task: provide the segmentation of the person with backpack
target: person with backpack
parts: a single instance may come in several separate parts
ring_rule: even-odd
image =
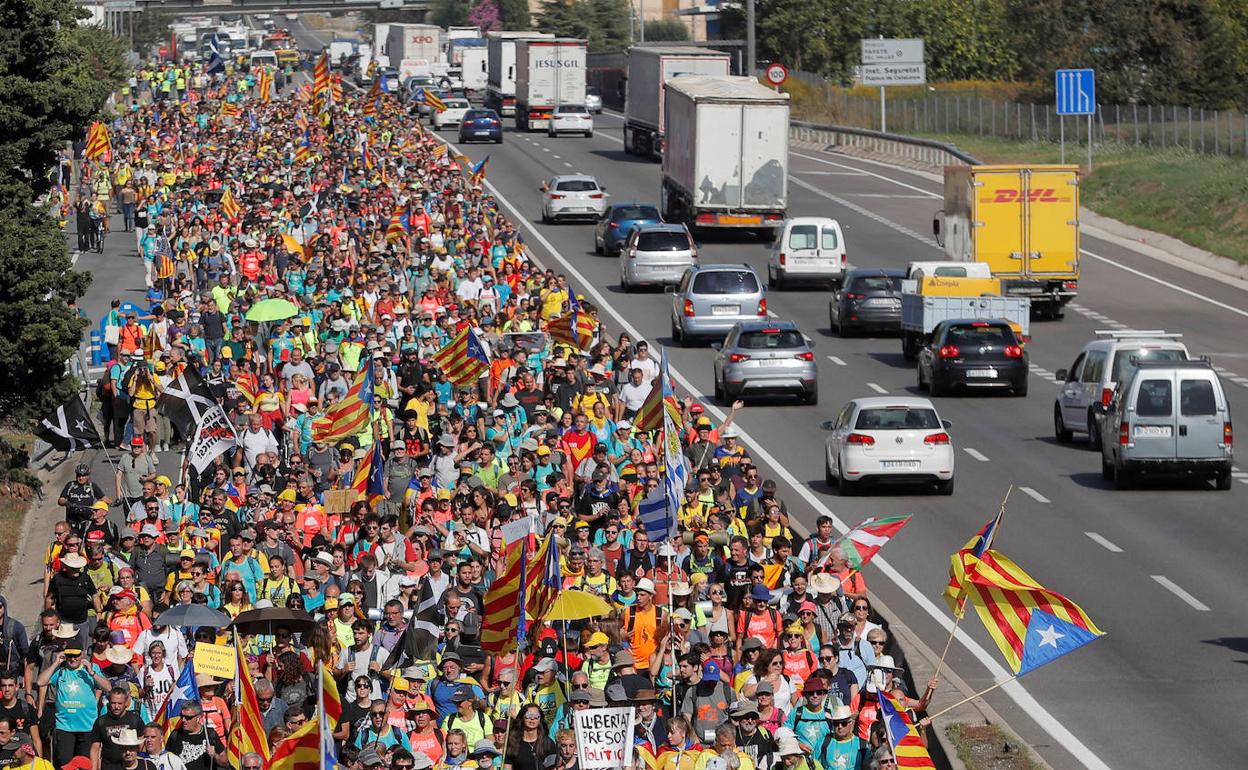
[[[740,700],[730,715],[734,724],[736,745],[738,749],[745,752],[751,759],[758,770],[770,770],[778,758],[776,754],[778,748],[773,734],[760,724],[758,707],[754,702],[747,700]]]
[[[831,712],[825,707],[828,688],[826,681],[819,677],[813,677],[806,682],[801,701],[792,709],[785,724],[795,735],[805,752],[809,753],[822,746],[824,739],[832,730]]]
[[[635,665],[638,671],[648,674],[652,657],[658,645],[660,630],[668,620],[667,609],[654,603],[655,586],[650,578],[641,578],[636,585],[637,602],[623,610],[621,633],[635,658]]]
[[[457,709],[443,719],[441,726],[444,735],[450,736],[452,729],[461,731],[465,739],[465,746],[473,746],[491,735],[491,728],[486,714],[477,707],[477,701],[473,690],[467,686],[461,686],[451,698]]]
[[[855,712],[847,705],[836,705],[831,715],[833,727],[813,753],[813,756],[825,770],[863,770],[868,766],[871,755],[870,744],[863,741],[854,734]]]
[[[0,676],[21,677],[29,648],[29,639],[25,626],[10,614],[7,597],[0,595]]]
[[[736,631],[735,635],[738,657],[743,654],[742,646],[748,638],[757,638],[761,640],[765,648],[775,648],[779,646],[783,619],[779,611],[770,605],[772,596],[770,590],[763,584],[757,583],[752,586],[747,600],[743,602],[743,607],[736,617]]]
[[[726,722],[731,709],[736,704],[737,694],[722,680],[719,664],[709,660],[701,667],[700,676],[684,694],[679,713],[689,715],[693,735],[708,743],[714,741],[716,727]]]

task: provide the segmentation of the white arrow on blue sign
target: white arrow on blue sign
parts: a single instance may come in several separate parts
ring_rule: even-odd
[[[1092,115],[1096,113],[1095,71],[1091,69],[1063,69],[1056,71],[1056,111],[1058,115]]]

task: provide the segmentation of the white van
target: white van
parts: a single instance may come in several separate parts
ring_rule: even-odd
[[[847,257],[841,230],[836,220],[824,217],[796,217],[785,220],[777,230],[777,236],[771,247],[768,260],[768,286],[783,288],[788,281],[811,281],[827,283],[836,286],[842,281],[847,270]]]
[[[276,70],[280,68],[275,52],[265,50],[253,52],[250,56],[250,66],[254,69],[262,65],[272,67]]]

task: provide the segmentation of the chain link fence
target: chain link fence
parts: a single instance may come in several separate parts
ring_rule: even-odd
[[[794,118],[904,134],[963,134],[1024,141],[1059,142],[1063,133],[1068,144],[1086,142],[1089,129],[1087,116],[1058,116],[1053,105],[999,100],[972,94],[930,92],[920,96],[888,96],[886,103],[886,125],[882,126],[878,90],[871,94],[860,93],[865,89],[848,89],[831,86],[809,73],[799,73],[796,79],[805,87],[804,98],[794,103]],[[1181,106],[1099,104],[1090,126],[1095,142],[1163,148],[1180,148],[1199,153],[1248,157],[1248,114],[1238,110],[1212,110]]]

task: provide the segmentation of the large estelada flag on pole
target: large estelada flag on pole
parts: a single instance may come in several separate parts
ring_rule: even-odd
[[[1063,595],[1044,587],[1007,557],[993,550],[987,550],[976,559],[964,550],[953,555],[951,566],[951,588],[956,584],[965,594],[1014,673],[1019,676],[1104,635],[1083,609]],[[947,591],[946,597],[954,611],[958,612],[958,602],[949,599]]]
[[[244,646],[240,644],[235,633],[238,700],[238,717],[229,735],[228,754],[231,767],[237,768],[241,766],[241,758],[244,754],[253,752],[261,755],[267,764],[270,757],[270,746],[263,724],[263,717],[259,707],[254,684],[247,663]]]
[[[935,769],[934,763],[906,708],[889,693],[880,690],[879,694],[879,720],[884,726],[889,744],[893,751],[897,768],[924,769]]]
[[[107,129],[101,121],[94,121],[88,131],[84,157],[88,160],[102,160],[106,162],[111,159],[111,142]]]
[[[58,450],[68,452],[103,447],[103,441],[80,396],[76,394],[57,408],[54,413],[40,422],[35,431],[36,435]]]
[[[361,432],[367,427],[374,407],[374,391],[373,366],[369,364],[362,367],[344,398],[329,409],[325,415],[313,421],[313,439],[318,442],[329,443],[343,439]]]
[[[432,356],[434,363],[438,365],[448,380],[458,387],[473,385],[489,368],[489,358],[483,346],[470,326],[465,326],[450,342]]]
[[[503,551],[502,564],[498,576],[491,585],[484,598],[484,608],[482,620],[481,643],[483,650],[490,655],[503,655],[515,648],[524,635],[520,630],[525,615],[525,574],[527,545],[532,528],[532,521],[527,517],[504,524],[501,530]]]

